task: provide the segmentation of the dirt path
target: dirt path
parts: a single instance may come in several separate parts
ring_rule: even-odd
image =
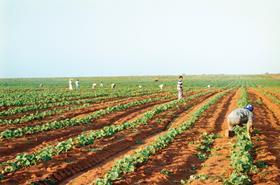
[[[253,183],[259,185],[264,184],[275,185],[279,185],[280,179],[280,118],[279,120],[280,113],[280,109],[275,109],[275,105],[271,102],[264,96],[255,91],[256,90],[250,89],[250,97],[253,103],[257,101],[255,100],[261,99],[262,103],[261,104],[255,103],[254,118],[254,122],[255,128],[261,132],[261,133],[256,136],[253,140],[254,145],[256,149],[255,161],[263,161],[267,163],[268,167],[263,169],[252,177]]]
[[[179,136],[165,149],[164,149],[154,156],[144,165],[138,168],[135,172],[125,175],[121,180],[114,183],[115,184],[172,184],[181,184],[181,180],[185,180],[191,175],[195,173],[201,166],[201,161],[199,161],[195,154],[196,152],[196,145],[192,144],[193,142],[198,140],[203,132],[218,132],[221,128],[225,115],[221,113],[228,111],[229,107],[229,102],[232,102],[235,93],[231,92],[220,100],[214,105],[209,108],[195,124],[193,128]],[[170,175],[163,174],[161,170],[167,171]]]
[[[261,100],[261,102],[262,102],[272,111],[273,111],[274,116],[276,116],[280,121],[280,106],[274,102],[272,100],[261,93],[260,93],[256,90],[252,88],[248,90],[250,91],[249,92],[253,93],[253,94],[257,95],[255,102],[255,104],[258,104],[257,100]],[[278,125],[280,125],[279,123]]]
[[[40,165],[34,168],[27,169],[33,173],[37,170],[36,175],[40,179],[44,179],[48,177],[52,179],[55,179],[59,182],[68,178],[82,171],[95,167],[101,163],[107,163],[107,160],[111,161],[119,155],[123,155],[129,151],[134,150],[139,145],[144,142],[144,140],[157,134],[167,129],[170,122],[183,112],[187,108],[191,105],[187,105],[180,109],[176,107],[171,111],[164,112],[160,115],[156,116],[149,124],[140,126],[136,129],[129,129],[116,134],[112,137],[101,139],[96,141],[93,145],[85,147],[81,149],[76,149],[67,153],[54,158],[55,159],[45,164]],[[195,102],[199,102],[213,95],[215,93],[211,93],[211,94],[197,99]],[[44,167],[48,167],[48,171],[43,171]],[[25,170],[21,175],[27,175]],[[65,160],[68,160],[68,163],[65,163]],[[39,173],[37,169],[41,169]],[[33,178],[33,180],[37,178]]]

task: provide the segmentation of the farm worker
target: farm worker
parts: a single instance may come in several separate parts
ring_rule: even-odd
[[[178,94],[178,98],[179,100],[183,98],[183,76],[181,75],[180,74],[179,79],[177,85]]]
[[[79,80],[76,80],[75,84],[76,88],[76,90],[78,90],[80,85],[79,82]]]
[[[141,85],[138,86],[140,90],[142,87]]]
[[[206,87],[210,88],[212,86],[209,85]]]
[[[69,90],[73,90],[72,79],[69,79]]]
[[[226,133],[227,138],[228,137],[232,137],[234,134],[233,127],[237,125],[243,126],[241,125],[247,124],[247,131],[250,137],[250,130],[252,129],[253,119],[253,113],[254,107],[250,104],[249,103],[246,107],[242,108],[238,108],[234,110],[229,114],[227,118],[228,124],[228,129]]]
[[[103,87],[104,86],[102,82],[100,83],[100,87]]]
[[[164,84],[160,84],[159,86],[161,90],[163,90]]]
[[[112,83],[111,85],[111,89],[114,89],[116,86],[116,84]]]
[[[92,84],[92,89],[96,89],[95,88],[97,84],[95,83]]]

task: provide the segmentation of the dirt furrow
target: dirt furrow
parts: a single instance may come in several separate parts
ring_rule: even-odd
[[[258,173],[253,175],[252,179],[254,184],[267,184],[274,185],[279,184],[280,180],[280,142],[279,144],[280,138],[280,122],[279,115],[280,117],[279,109],[272,108],[276,105],[271,102],[267,101],[266,97],[263,96],[253,90],[250,90],[250,97],[253,103],[257,101],[255,100],[261,99],[263,103],[255,103],[254,118],[254,124],[255,128],[260,132],[253,140],[256,151],[255,161],[257,162],[261,161],[267,163],[268,167],[261,169]]]

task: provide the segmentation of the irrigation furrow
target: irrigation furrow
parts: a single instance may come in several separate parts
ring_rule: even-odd
[[[254,102],[259,99],[263,100],[261,103],[255,104],[255,113],[254,124],[255,128],[260,132],[253,140],[255,146],[256,152],[255,161],[256,163],[261,162],[265,164],[264,168],[260,168],[258,173],[254,174],[252,178],[254,184],[264,184],[278,185],[280,181],[280,142],[279,144],[280,138],[280,126],[279,128],[280,123],[279,116],[280,116],[279,109],[273,109],[274,105],[270,102],[264,97],[251,89],[250,94],[251,100]]]

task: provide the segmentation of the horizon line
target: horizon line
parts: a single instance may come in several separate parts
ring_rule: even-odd
[[[280,75],[280,73],[271,73],[267,72],[269,73],[246,73],[248,74],[242,73],[203,73],[197,74],[199,73],[189,74],[184,73],[172,74],[158,74],[140,75],[107,75],[91,76],[87,75],[77,76],[46,76],[38,77],[40,76],[22,77],[1,77],[0,75],[0,79],[30,79],[49,78],[94,78],[103,77],[107,78],[114,77],[152,77],[162,76],[166,77],[171,76],[176,76],[180,75],[189,76],[212,76],[216,75],[233,76],[247,76],[266,75]]]

